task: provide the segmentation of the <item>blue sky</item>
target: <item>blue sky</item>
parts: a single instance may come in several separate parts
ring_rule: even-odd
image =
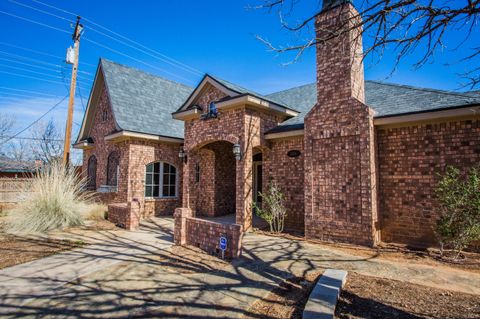
[[[17,115],[16,130],[20,130],[37,118],[67,94],[70,66],[64,63],[65,50],[71,43],[69,19],[74,20],[74,15],[41,4],[41,2],[87,18],[80,50],[80,89],[76,100],[75,129],[81,123],[98,57],[103,57],[194,86],[199,80],[202,72],[207,72],[261,93],[268,93],[315,81],[315,67],[314,50],[307,51],[297,63],[284,66],[292,57],[271,52],[254,37],[258,34],[275,43],[287,44],[299,39],[281,29],[277,15],[260,10],[248,9],[249,5],[260,4],[260,0],[222,1],[196,1],[190,0],[162,1],[118,1],[0,0],[0,10],[18,17],[0,13],[0,112]],[[437,55],[436,59],[419,70],[415,70],[411,65],[417,56],[412,56],[404,61],[392,76],[393,58],[392,53],[387,51],[383,60],[374,64],[367,58],[365,68],[365,78],[426,87],[455,90],[460,87],[459,73],[463,73],[468,65],[456,64],[447,67],[444,63],[458,60],[461,56],[448,46],[448,40],[455,42],[459,34],[451,34],[446,37],[448,47]],[[151,55],[140,52],[100,34],[96,31],[106,32],[98,24],[201,72],[187,72],[184,67],[174,66]],[[66,113],[65,102],[44,118],[54,118],[63,129]],[[305,5],[297,8],[296,17],[301,18],[309,15],[315,8],[311,1],[304,1]],[[28,19],[57,28],[63,32],[20,19]],[[33,10],[25,5],[59,16],[59,18]],[[49,55],[31,52],[18,47],[40,51]],[[99,43],[106,47],[101,47],[91,41]],[[28,130],[21,136],[29,136]]]

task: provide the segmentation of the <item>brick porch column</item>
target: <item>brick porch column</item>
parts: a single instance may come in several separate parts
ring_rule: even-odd
[[[186,221],[187,217],[191,217],[192,213],[191,209],[187,208],[177,208],[175,209],[174,218],[174,241],[175,245],[182,245],[180,246],[186,245],[187,240],[186,242],[187,237],[186,232]]]
[[[252,226],[252,207],[253,177],[252,146],[245,146],[244,143],[240,143],[242,150],[242,159],[236,162],[236,223],[242,225],[244,231],[250,230]]]

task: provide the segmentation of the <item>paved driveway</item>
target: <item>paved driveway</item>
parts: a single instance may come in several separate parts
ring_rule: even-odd
[[[10,286],[6,291],[0,287],[0,317],[17,318],[24,317],[87,318],[138,318],[149,317],[172,318],[233,318],[243,316],[254,301],[266,294],[285,278],[293,274],[301,275],[309,271],[333,267],[357,271],[362,273],[480,294],[480,275],[458,270],[415,264],[398,263],[371,258],[358,257],[323,246],[247,233],[244,242],[244,257],[232,263],[224,263],[213,268],[206,260],[191,259],[187,256],[174,256],[168,253],[171,243],[171,220],[157,219],[152,223],[144,224],[140,232],[124,233],[118,238],[111,238],[109,243],[97,243],[80,252],[75,252],[73,265],[81,265],[75,274],[67,270],[68,276],[60,275],[62,266],[54,264],[48,272],[40,270],[36,277],[32,265],[45,265],[45,260],[22,265],[23,273],[12,271],[16,266],[4,271],[9,273]],[[55,255],[56,260],[62,260],[66,264],[68,254]]]

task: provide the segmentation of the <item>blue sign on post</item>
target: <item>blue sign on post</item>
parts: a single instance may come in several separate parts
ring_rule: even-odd
[[[227,241],[226,237],[222,237],[224,236],[220,237],[220,248],[222,251],[226,250],[227,246]]]

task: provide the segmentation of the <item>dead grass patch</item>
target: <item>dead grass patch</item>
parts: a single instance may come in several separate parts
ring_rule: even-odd
[[[303,311],[309,296],[318,279],[322,272],[310,272],[305,278],[301,277],[296,277],[290,278],[284,281],[276,288],[263,298],[255,302],[248,311],[249,314],[244,317],[248,319],[259,318],[289,318],[302,319]]]
[[[0,251],[2,252],[0,255],[0,269],[42,258],[64,251],[82,246],[84,243],[80,241],[59,240],[53,239],[37,239],[12,236],[0,236]]]
[[[427,318],[480,318],[480,296],[427,287],[405,282],[362,275],[351,272],[347,278],[347,282],[341,294],[336,311],[336,318]]]

